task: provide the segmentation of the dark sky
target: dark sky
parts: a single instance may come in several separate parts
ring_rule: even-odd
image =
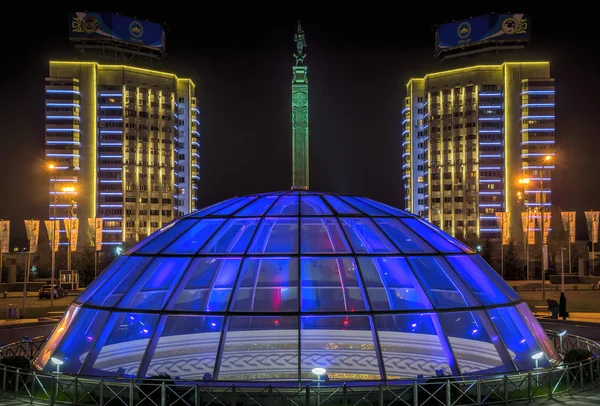
[[[523,11],[532,13],[533,40],[521,54],[501,56],[508,60],[550,60],[557,91],[557,168],[553,191],[553,200],[564,208],[580,211],[600,207],[600,190],[597,179],[600,166],[600,134],[598,130],[600,80],[597,71],[597,37],[593,34],[594,16],[581,10],[553,10],[546,1],[522,10],[502,2],[504,9],[492,10],[479,7],[415,10],[363,10],[355,15],[320,17],[298,14],[289,14],[276,17],[247,15],[231,17],[228,12],[195,12],[178,8],[179,14],[166,10],[152,11],[116,10],[123,14],[166,23],[169,60],[154,68],[168,70],[196,81],[201,112],[201,163],[200,202],[207,205],[230,196],[290,188],[291,180],[290,91],[296,21],[301,18],[308,42],[306,62],[309,76],[311,189],[362,195],[403,207],[401,172],[400,111],[406,83],[410,77],[458,66],[432,60],[435,24],[490,12]],[[0,218],[13,220],[12,234],[16,239],[24,235],[23,218],[47,218],[47,178],[43,169],[44,149],[44,82],[50,59],[76,59],[76,52],[67,41],[67,10],[52,9],[29,32],[30,40],[20,35],[24,28],[21,19],[11,19],[5,27],[4,53],[0,79],[0,122],[2,126],[0,156]],[[474,59],[464,63],[490,63],[499,61],[491,57]]]

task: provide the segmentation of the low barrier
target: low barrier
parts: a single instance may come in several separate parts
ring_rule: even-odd
[[[293,405],[297,406],[322,405],[404,405],[408,406],[433,405],[445,406],[506,404],[511,402],[528,401],[543,397],[547,398],[584,391],[600,383],[600,345],[583,337],[568,335],[561,336],[555,332],[547,331],[549,337],[561,356],[573,349],[584,349],[592,352],[593,356],[581,362],[561,365],[549,368],[514,373],[460,377],[445,377],[387,382],[366,382],[347,384],[340,382],[315,382],[302,386],[288,382],[207,382],[142,379],[126,379],[87,377],[35,371],[27,371],[5,366],[1,367],[0,397],[18,399],[27,402],[35,401],[49,404],[155,406],[198,405]],[[36,356],[45,338],[37,337],[0,347],[0,359],[13,355],[23,356],[30,359]]]

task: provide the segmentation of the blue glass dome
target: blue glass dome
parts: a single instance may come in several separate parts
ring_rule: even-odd
[[[540,367],[560,359],[523,299],[474,251],[415,215],[366,198],[294,190],[232,198],[174,221],[119,256],[73,303],[45,344],[34,364],[40,369],[53,370],[51,356],[64,361],[60,369],[66,373],[102,376],[145,377],[163,373],[182,379],[252,380],[311,380],[314,367],[324,367],[330,380],[386,380],[435,375],[441,371],[446,375],[527,370],[534,366],[533,354],[544,352]]]

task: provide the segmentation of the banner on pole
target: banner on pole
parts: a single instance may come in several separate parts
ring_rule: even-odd
[[[523,230],[528,245],[535,245],[535,218],[529,210],[525,212],[521,212],[521,215]]]
[[[576,223],[576,212],[572,211],[567,212],[561,212],[561,216],[564,229],[567,233],[569,243],[575,243]]]
[[[598,226],[600,211],[586,211],[585,214],[588,230],[590,240],[594,243],[598,243]]]
[[[57,252],[59,247],[60,233],[60,220],[43,220],[47,231],[48,237],[49,242],[53,251]],[[52,237],[52,233],[54,233],[54,238]]]
[[[90,229],[94,231],[94,236],[95,250],[99,252],[102,248],[102,242],[103,222],[103,218],[88,218],[88,225]]]
[[[64,220],[66,233],[70,248],[71,252],[76,251],[77,246],[78,234],[79,219],[75,218],[65,219]]]
[[[29,253],[33,253],[37,252],[38,248],[39,230],[40,224],[39,220],[24,220],[25,224],[27,237],[29,241]]]
[[[9,252],[9,248],[10,226],[10,222],[11,221],[8,220],[4,221],[0,221],[0,252],[5,253]]]
[[[510,212],[496,212],[497,224],[500,230],[501,235],[502,245],[508,245],[510,241]]]
[[[547,241],[551,225],[551,213],[549,212],[542,212],[543,229],[542,244],[545,245],[547,244]]]

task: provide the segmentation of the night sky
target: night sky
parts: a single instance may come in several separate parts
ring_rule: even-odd
[[[557,86],[557,168],[552,199],[564,209],[577,210],[582,222],[584,209],[600,209],[599,169],[600,133],[598,129],[600,80],[597,71],[597,37],[592,35],[595,16],[582,10],[553,11],[547,2],[521,10],[501,2],[503,9],[491,10],[482,8],[407,10],[401,15],[391,10],[365,10],[353,15],[328,17],[292,14],[275,17],[206,12],[179,9],[182,14],[166,11],[117,10],[122,14],[166,23],[168,60],[152,68],[167,70],[195,80],[201,113],[201,162],[200,201],[202,206],[236,195],[289,189],[291,182],[290,94],[296,21],[300,19],[306,34],[310,116],[310,187],[316,190],[364,195],[403,208],[403,192],[401,167],[400,114],[407,79],[429,72],[457,67],[461,64],[433,61],[434,42],[433,25],[489,12],[522,11],[532,13],[533,39],[523,52],[498,57],[505,60],[549,60]],[[0,218],[12,220],[13,244],[24,236],[23,218],[47,219],[47,176],[44,170],[44,82],[50,59],[76,60],[77,51],[69,45],[67,10],[52,9],[32,25],[24,25],[22,19],[9,19],[4,24],[5,37],[0,80],[2,139],[0,150]],[[465,64],[500,62],[497,57],[479,58],[460,63]]]

